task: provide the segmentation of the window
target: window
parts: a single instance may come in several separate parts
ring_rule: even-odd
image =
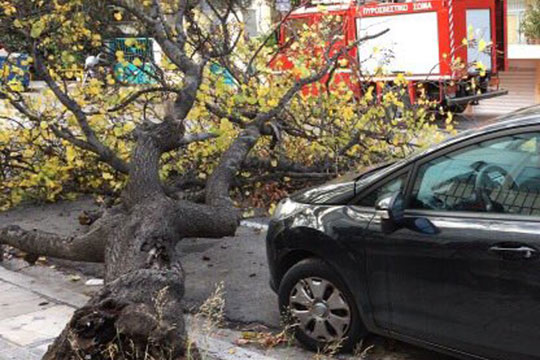
[[[540,215],[540,133],[527,133],[479,143],[462,150],[448,154],[425,164],[419,169],[418,177],[414,185],[411,202],[411,208],[445,211],[466,211],[504,213],[526,215]]]
[[[521,29],[521,24],[523,20],[526,9],[526,0],[509,0],[507,9],[508,15],[507,14],[508,40],[509,44],[519,44],[526,43],[526,39]]]
[[[408,174],[406,173],[390,181],[373,191],[365,197],[359,202],[359,206],[371,207],[375,207],[378,200],[385,196],[401,191],[403,192],[407,178]]]

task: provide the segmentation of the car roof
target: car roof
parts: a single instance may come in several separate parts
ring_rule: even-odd
[[[516,128],[534,125],[540,125],[540,104],[539,104],[512,112],[494,119],[492,123],[473,129],[462,132],[456,136],[447,139],[436,145],[432,146],[425,150],[408,159],[408,162],[414,161],[421,157],[423,157],[445,147],[479,136],[495,132]]]
[[[494,119],[493,123],[483,126],[475,130],[472,130],[473,135],[475,132],[479,135],[489,132],[503,130],[510,128],[532,125],[540,124],[540,104],[521,109],[499,117]]]

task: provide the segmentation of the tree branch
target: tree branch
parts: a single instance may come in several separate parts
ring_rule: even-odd
[[[110,233],[125,220],[125,215],[120,213],[104,216],[96,221],[89,232],[83,235],[76,237],[64,237],[54,234],[38,230],[25,230],[18,226],[13,225],[0,229],[0,244],[12,246],[26,252],[33,254],[75,261],[95,262],[100,263],[104,261],[104,255],[106,244],[106,240]]]
[[[36,47],[38,45],[34,45],[33,54],[35,61],[35,67],[36,71],[44,80],[60,102],[75,116],[82,132],[85,136],[87,141],[93,149],[91,151],[95,152],[99,157],[100,160],[108,164],[116,170],[125,174],[129,173],[129,165],[121,159],[109,148],[100,141],[89,123],[86,115],[78,103],[71,98],[68,94],[62,91],[58,85],[52,78],[47,68],[44,63],[44,61]]]

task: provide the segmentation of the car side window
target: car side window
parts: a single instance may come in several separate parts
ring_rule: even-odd
[[[421,166],[414,184],[410,208],[445,211],[487,212],[526,215],[540,215],[540,133],[525,133],[477,143],[462,150],[444,155]]]
[[[371,207],[375,207],[378,200],[384,196],[400,191],[404,191],[405,184],[407,179],[408,173],[406,173],[388,182],[371,192],[359,202],[358,206]]]

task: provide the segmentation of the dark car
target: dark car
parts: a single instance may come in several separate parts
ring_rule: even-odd
[[[278,293],[281,309],[290,313],[297,323],[297,339],[309,348],[316,349],[338,341],[348,351],[369,332],[402,340],[465,358],[515,360],[540,358],[540,106],[516,112],[487,127],[463,133],[412,157],[371,170],[350,181],[336,182],[301,192],[282,201],[277,208],[266,237],[272,288]]]

